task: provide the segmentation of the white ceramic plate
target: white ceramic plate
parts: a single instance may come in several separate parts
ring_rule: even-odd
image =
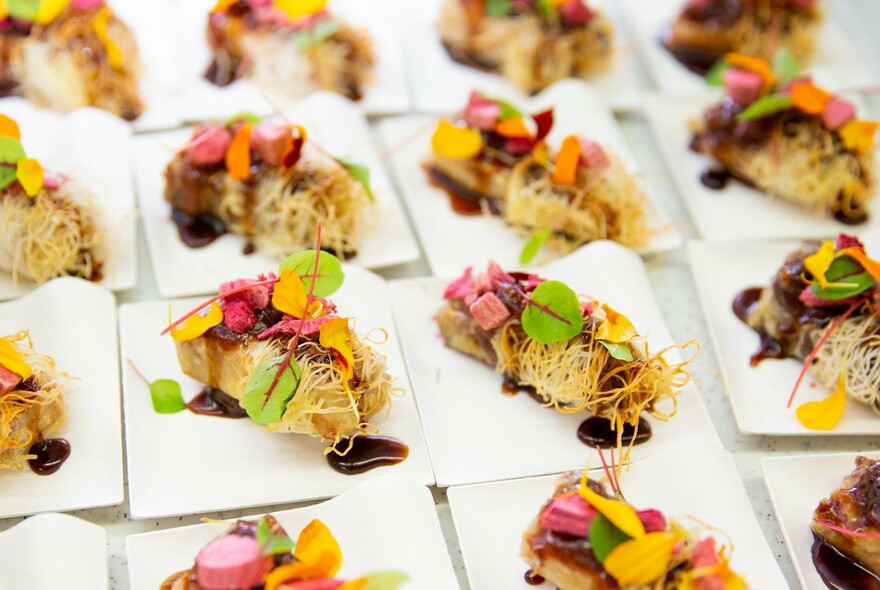
[[[123,501],[123,481],[118,356],[115,304],[113,296],[107,291],[80,279],[63,278],[51,281],[25,297],[0,305],[0,334],[7,335],[29,328],[35,350],[53,358],[59,371],[71,376],[63,396],[69,407],[65,425],[51,438],[64,438],[71,443],[71,455],[56,473],[41,477],[29,470],[0,472],[0,518],[49,511],[62,511],[117,504]]]
[[[880,418],[865,405],[849,400],[842,419],[832,431],[813,431],[802,426],[795,416],[797,405],[825,398],[831,392],[815,382],[808,372],[791,409],[785,407],[803,364],[796,359],[767,359],[754,368],[749,365],[750,356],[758,349],[758,335],[734,315],[731,306],[737,294],[748,287],[767,287],[789,253],[798,247],[798,242],[765,242],[745,244],[717,244],[693,241],[688,248],[693,276],[721,366],[735,417],[740,430],[751,434],[816,436],[874,434],[880,431]],[[880,252],[880,234],[875,233],[873,239],[863,236],[869,252]]]
[[[332,298],[342,313],[355,319],[356,331],[363,336],[375,329],[386,329],[390,338],[376,349],[387,356],[387,369],[407,394],[394,400],[390,414],[373,417],[382,434],[402,440],[410,447],[409,458],[401,464],[354,476],[340,475],[328,465],[323,453],[325,446],[320,440],[303,435],[269,434],[250,421],[215,418],[184,412],[174,415],[159,415],[153,410],[148,389],[126,363],[123,378],[128,466],[129,499],[133,518],[146,518],[323,498],[338,494],[365,480],[383,473],[405,476],[420,483],[432,484],[434,479],[409,382],[392,324],[384,280],[367,271],[346,265],[346,282]],[[171,337],[158,335],[167,324],[169,301],[126,305],[120,307],[122,359],[131,359],[148,379],[170,378],[180,382],[186,401],[201,391],[202,385],[182,374]],[[181,300],[169,302],[175,318],[190,309],[200,300]],[[241,278],[231,274],[229,280]]]
[[[688,70],[667,52],[659,41],[661,33],[675,18],[685,4],[685,0],[655,0],[648,2],[641,0],[623,0],[622,6],[631,25],[637,46],[656,85],[666,92],[689,92],[696,91],[705,86],[703,79]],[[833,2],[824,2],[824,9],[829,12],[818,36],[815,55],[808,68],[820,83],[832,89],[851,88],[875,84],[877,80],[865,62],[864,57],[840,27],[833,15]]]
[[[848,453],[846,454],[806,455],[787,457],[762,458],[761,463],[766,485],[787,547],[803,590],[826,590],[826,586],[816,571],[811,556],[813,537],[810,527],[814,511],[821,500],[826,498],[841,485],[843,478],[851,473],[855,467],[855,458],[860,454]],[[859,453],[875,459],[880,459],[877,451]]]
[[[37,589],[64,588],[70,590],[100,590],[108,588],[106,533],[101,527],[68,515],[49,513],[34,516],[0,534],[0,569],[3,573],[4,588]]]
[[[689,440],[676,445],[655,456],[639,462],[620,474],[621,487],[628,501],[638,508],[655,508],[686,526],[695,526],[687,517],[694,517],[722,531],[714,535],[719,542],[724,542],[727,534],[734,545],[731,566],[754,588],[765,590],[785,590],[787,586],[756,519],[731,455],[718,446]],[[473,590],[551,588],[551,583],[532,587],[523,580],[528,567],[519,556],[523,533],[556,489],[557,475],[519,480],[453,488],[447,492],[469,580]],[[605,479],[602,471],[593,471],[592,478]]]
[[[102,216],[98,221],[104,234],[104,242],[109,251],[104,255],[103,278],[98,284],[111,290],[121,290],[133,287],[136,282],[136,218],[134,194],[131,183],[131,172],[127,152],[131,134],[130,127],[121,120],[103,111],[91,108],[79,109],[64,115],[33,107],[21,98],[0,99],[0,112],[15,119],[19,125],[23,144],[28,155],[39,160],[45,169],[67,175],[90,193]],[[31,280],[21,280],[17,285],[13,285],[11,274],[0,271],[0,300],[21,296],[33,290],[35,285]]]
[[[458,587],[430,492],[427,488],[402,478],[392,477],[374,477],[337,497],[321,504],[271,513],[294,540],[311,520],[319,519],[327,525],[339,543],[344,560],[338,577],[349,579],[381,571],[400,571],[410,575],[410,580],[404,587],[408,590],[449,589]],[[174,573],[192,567],[196,556],[202,548],[229,528],[228,524],[210,523],[130,536],[127,541],[131,590],[155,590],[165,578]],[[263,515],[244,517],[253,520]]]
[[[835,235],[841,231],[852,231],[852,227],[844,224],[828,215],[820,214],[733,181],[720,191],[707,188],[700,182],[700,175],[715,164],[713,158],[693,152],[688,148],[692,135],[687,126],[690,120],[700,119],[707,108],[720,100],[720,94],[708,91],[702,94],[687,96],[667,96],[655,95],[645,100],[645,115],[683,199],[702,237],[712,241],[797,238]],[[857,228],[862,233],[880,227],[880,199],[872,202],[868,221]]]
[[[447,486],[556,473],[582,466],[596,454],[577,439],[575,431],[588,414],[564,414],[542,407],[525,394],[510,396],[501,394],[502,379],[492,368],[466,355],[445,347],[433,317],[444,304],[442,294],[448,279],[413,279],[391,283],[392,305],[420,410],[438,485]],[[544,278],[564,280],[577,292],[590,295],[626,314],[656,352],[673,343],[656,303],[644,268],[638,256],[613,243],[604,241],[594,243],[567,257],[547,265],[539,272]],[[634,461],[657,453],[675,443],[688,438],[717,439],[696,388],[689,386],[678,397],[678,414],[665,425],[649,418],[653,432],[652,440],[633,448]],[[677,351],[670,351],[666,358],[674,363],[681,357]]]
[[[454,212],[444,191],[430,184],[421,164],[430,154],[430,144],[434,126],[433,119],[426,117],[410,116],[382,121],[380,129],[390,160],[434,273],[441,276],[457,274],[466,266],[493,259],[505,266],[517,264],[522,249],[527,240],[519,236],[499,218],[494,216],[465,216]],[[524,112],[533,113],[553,107],[555,123],[547,142],[556,150],[565,137],[574,133],[592,138],[623,159],[632,174],[639,174],[637,163],[627,147],[615,119],[596,93],[584,81],[568,80],[556,84],[533,99],[514,103],[523,106]],[[658,230],[644,251],[660,251],[681,247],[682,241],[668,215],[656,199],[650,186],[646,186],[650,206],[654,210],[648,214],[649,224]],[[457,108],[464,108],[466,98]]]
[[[172,10],[176,16],[171,24],[174,28],[183,90],[179,108],[185,121],[197,121],[228,116],[232,112],[248,111],[267,115],[273,111],[265,91],[255,83],[243,78],[224,88],[212,84],[203,78],[211,60],[211,52],[206,41],[207,16],[217,0],[191,0],[186,2],[177,2]],[[355,104],[371,116],[409,111],[410,104],[399,28],[403,22],[398,17],[400,0],[332,0],[327,8],[354,27],[366,30],[372,39],[376,56],[376,68],[373,81],[367,85],[363,99]],[[279,104],[290,103],[295,97],[271,94],[272,100]]]
[[[516,86],[497,74],[484,72],[458,63],[451,59],[442,44],[437,27],[437,22],[441,5],[445,0],[421,0],[406,2],[404,39],[407,50],[407,65],[412,83],[416,111],[454,113],[465,104],[470,93],[475,88],[481,88],[491,96],[509,96],[517,102],[525,101],[527,96]],[[604,9],[615,27],[615,59],[607,71],[586,80],[613,108],[620,110],[634,109],[639,106],[642,91],[648,87],[648,80],[639,63],[627,31],[613,2],[591,1],[590,5]]]
[[[164,199],[165,182],[164,170],[176,151],[190,139],[189,129],[141,137],[135,141],[134,162],[138,195],[159,292],[166,297],[211,292],[230,276],[251,276],[277,266],[277,261],[258,254],[243,256],[245,241],[241,236],[226,234],[205,248],[188,248],[180,239],[177,228],[170,218],[172,208]],[[372,187],[376,201],[373,211],[369,212],[359,255],[351,261],[362,267],[382,267],[415,260],[419,255],[418,247],[370,138],[365,118],[352,103],[334,94],[318,92],[287,111],[288,120],[305,125],[310,141],[314,141],[333,154],[350,158],[369,167]]]

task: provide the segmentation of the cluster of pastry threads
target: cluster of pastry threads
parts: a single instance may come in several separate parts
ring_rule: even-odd
[[[27,157],[25,150],[20,141],[20,130],[17,122],[5,115],[0,114],[0,189],[6,188],[14,183],[18,183],[24,192],[30,197],[35,197],[44,186],[48,188],[58,188],[62,181],[61,177],[51,174],[46,174],[42,166],[38,160]]]
[[[499,17],[514,16],[522,14],[538,14],[545,20],[553,24],[569,27],[585,26],[595,17],[595,13],[584,0],[485,0],[485,13],[491,17]]]
[[[789,51],[779,50],[773,65],[761,58],[729,53],[713,67],[707,78],[711,85],[723,85],[728,96],[744,109],[736,118],[741,122],[759,119],[792,109],[806,115],[819,118],[826,129],[837,134],[846,149],[861,155],[868,154],[873,149],[875,133],[878,127],[877,121],[857,119],[854,105],[841,97],[815,85],[809,75],[799,75],[799,67]]]
[[[237,526],[203,548],[197,556],[193,573],[199,587],[205,590],[223,590],[229,588],[251,588],[262,587],[266,590],[274,590],[302,583],[311,588],[333,588],[337,590],[357,590],[368,587],[374,590],[395,590],[410,578],[405,574],[394,571],[380,572],[346,581],[336,578],[342,563],[342,551],[328,527],[321,520],[313,520],[302,530],[295,543],[270,515],[257,520],[253,535],[239,533]],[[253,523],[238,521],[242,529],[249,529]],[[285,558],[286,563],[279,564],[278,558]]]

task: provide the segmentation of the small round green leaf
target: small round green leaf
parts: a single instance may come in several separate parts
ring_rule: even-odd
[[[307,293],[311,288],[313,274],[315,279],[314,294],[320,297],[327,297],[337,291],[344,281],[344,275],[339,259],[330,254],[321,250],[318,262],[317,272],[315,272],[315,264],[316,254],[315,250],[307,250],[291,255],[281,263],[279,272],[287,268],[298,273],[303,280]]]
[[[250,377],[243,398],[243,405],[250,418],[261,424],[268,424],[279,421],[285,412],[288,402],[294,395],[298,386],[302,371],[298,363],[293,359],[284,366],[280,377],[273,389],[272,385],[285,358],[281,356],[267,360],[258,365]]]
[[[0,163],[7,164],[17,164],[19,160],[26,157],[25,151],[21,143],[17,140],[13,138],[5,136],[0,136]]]
[[[589,533],[589,538],[592,549],[595,556],[600,563],[603,563],[607,557],[617,546],[630,539],[628,535],[619,529],[609,520],[601,514],[597,514],[594,518],[591,525]]]
[[[830,282],[845,282],[843,278],[853,275],[862,273],[864,270],[858,262],[849,256],[841,256],[834,259],[825,274],[826,280]]]
[[[783,86],[797,76],[801,69],[801,67],[792,51],[786,47],[782,46],[777,51],[774,57],[773,71],[777,79],[777,86]]]
[[[186,406],[181,394],[181,387],[179,383],[173,380],[167,379],[158,379],[149,384],[149,388],[153,407],[156,412],[162,414],[173,414],[184,410]]]
[[[371,202],[376,202],[371,188],[370,179],[370,173],[369,168],[345,158],[339,158],[338,160],[341,165],[346,168],[354,179],[363,186]]]
[[[705,79],[707,85],[711,87],[720,87],[724,85],[723,76],[723,72],[733,67],[723,58],[714,63],[707,73]]]
[[[409,575],[402,572],[392,571],[386,572],[379,572],[371,574],[367,577],[367,583],[361,590],[397,590],[410,579]]]
[[[737,121],[741,122],[759,119],[787,109],[792,107],[793,103],[790,94],[773,94],[763,97],[757,100],[737,116]]]
[[[530,337],[542,343],[549,344],[567,340],[581,333],[583,322],[581,307],[576,294],[571,288],[559,281],[545,281],[539,285],[531,295],[522,316],[522,324],[525,331]]]
[[[28,21],[34,21],[39,11],[40,4],[40,0],[6,0],[6,7],[10,16],[17,19]]]
[[[532,262],[539,251],[547,241],[550,235],[550,230],[544,229],[534,234],[526,243],[521,252],[519,262],[524,265],[529,264]]]
[[[598,340],[609,352],[613,358],[626,362],[631,362],[634,358],[631,350],[626,343],[614,343],[604,340]]]
[[[510,12],[512,5],[511,0],[487,0],[486,5],[486,14],[491,17],[500,17],[507,16]]]
[[[240,112],[228,118],[225,122],[226,126],[230,126],[237,122],[243,122],[247,124],[255,124],[259,123],[263,119],[258,115],[254,114],[253,112]]]
[[[839,280],[845,285],[835,285],[822,288],[816,283],[811,288],[813,294],[822,299],[829,300],[842,300],[862,293],[874,286],[875,282],[873,278],[868,273],[864,272],[860,274],[848,276]]]
[[[0,189],[7,187],[15,181],[17,177],[16,169],[4,166],[0,166]]]

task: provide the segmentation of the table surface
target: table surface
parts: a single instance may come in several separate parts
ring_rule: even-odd
[[[880,438],[868,436],[852,437],[775,437],[746,435],[738,432],[724,386],[723,379],[683,249],[647,258],[645,262],[654,291],[673,337],[679,342],[694,338],[702,344],[702,351],[691,367],[693,376],[724,447],[733,454],[756,516],[790,586],[795,589],[799,586],[761,475],[760,461],[762,457],[821,452],[858,452],[880,449]],[[119,506],[75,511],[70,514],[104,527],[107,531],[111,589],[122,590],[129,587],[125,541],[128,535],[198,523],[204,515],[185,516],[150,520],[129,520],[128,498]],[[674,185],[662,161],[644,119],[637,112],[617,116],[623,133],[650,184],[686,239],[695,239],[697,235]],[[852,36],[876,73],[880,74],[880,0],[835,0],[834,5],[839,19]],[[138,246],[139,250],[138,287],[132,290],[117,293],[118,304],[160,299],[157,291],[142,229],[139,224]],[[449,551],[462,589],[469,589],[445,490],[432,487],[436,506]],[[428,276],[431,272],[422,258],[412,263],[383,270],[377,273],[388,279]],[[254,512],[254,508],[210,513],[213,518],[233,518]],[[873,115],[880,118],[880,95],[867,98]],[[310,503],[301,503],[262,507],[266,512],[299,507]],[[0,532],[23,520],[23,518],[0,519]],[[693,477],[700,477],[698,467]]]

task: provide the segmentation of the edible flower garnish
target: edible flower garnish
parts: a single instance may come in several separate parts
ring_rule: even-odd
[[[208,312],[204,315],[192,315],[178,327],[170,330],[172,338],[177,341],[182,342],[197,338],[212,328],[221,324],[223,320],[223,314],[220,307],[217,302],[213,302]]]
[[[28,197],[35,197],[44,186],[44,171],[38,160],[28,157],[20,141],[20,132],[18,124],[8,116],[0,115],[0,189],[7,187],[17,180]]]
[[[84,12],[102,7],[104,4],[103,0],[1,0],[0,5],[0,19],[13,18],[17,20],[44,26],[48,25],[61,15],[69,6],[74,11]]]
[[[846,389],[846,369],[844,365],[841,370],[838,386],[835,391],[823,400],[804,403],[796,409],[796,415],[801,424],[810,430],[825,431],[833,429],[842,417],[847,402]]]
[[[577,173],[582,151],[581,144],[577,136],[571,135],[564,139],[555,163],[553,179],[556,183],[563,184],[573,184],[577,177]]]
[[[317,14],[324,10],[328,0],[274,0],[274,5],[283,12],[290,19],[294,21]]]
[[[120,47],[110,35],[109,26],[110,19],[113,15],[112,11],[108,6],[104,6],[95,16],[92,23],[93,28],[97,37],[104,47],[107,54],[108,61],[112,68],[118,70],[122,68],[123,62],[123,53]]]
[[[11,342],[4,338],[0,338],[0,366],[11,372],[16,374],[23,380],[30,378],[33,373],[32,368],[14,346]]]
[[[479,130],[459,125],[455,125],[445,120],[440,122],[432,137],[432,148],[435,153],[441,156],[453,159],[465,160],[475,158],[481,151],[484,144]]]
[[[243,181],[248,179],[250,175],[251,161],[251,135],[252,125],[246,124],[241,126],[235,132],[230,143],[228,150],[225,155],[225,164],[230,176],[234,179]]]

